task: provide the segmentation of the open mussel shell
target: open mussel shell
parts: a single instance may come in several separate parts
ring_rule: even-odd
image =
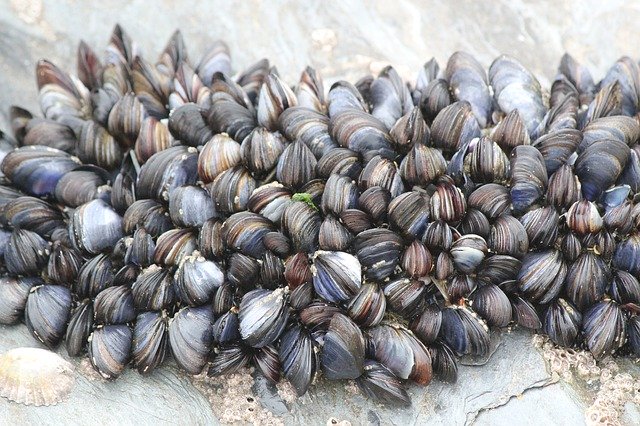
[[[239,307],[239,327],[241,336],[243,340],[247,345],[258,348],[263,347],[273,342],[280,336],[286,325],[288,318],[288,288],[279,288],[273,291],[262,289],[258,289],[251,291],[244,295]]]
[[[72,297],[71,292],[67,287],[55,285],[40,285],[32,288],[28,297],[25,309],[25,322],[32,335],[46,346],[50,348],[55,347],[60,341],[64,335],[71,310]]]
[[[65,339],[65,346],[69,356],[80,356],[86,348],[89,336],[93,330],[94,318],[93,302],[89,299],[85,299],[73,310],[67,329]]]
[[[175,288],[176,296],[184,303],[189,305],[196,306],[204,304],[211,300],[216,289],[221,286],[224,281],[224,274],[220,267],[214,262],[207,260],[198,254],[194,254],[183,259],[175,275]]]
[[[210,306],[192,307],[187,306],[176,313],[169,323],[169,343],[173,357],[181,368],[190,374],[199,374],[202,370],[207,362],[213,339],[212,332],[213,316],[213,312]]]
[[[583,315],[582,327],[585,343],[590,351],[597,360],[614,352],[626,342],[626,318],[620,306],[616,302],[609,300],[605,300],[597,303],[590,307]]]
[[[442,310],[442,321],[440,331],[440,338],[454,351],[459,354],[467,354],[477,356],[483,356],[488,353],[490,340],[488,327],[484,320],[479,317],[475,312],[465,307],[460,307],[453,305]]]
[[[351,299],[358,291],[362,283],[361,271],[361,267],[360,263],[356,257],[346,252],[339,252],[317,251],[313,256],[313,264],[311,268],[313,275],[313,282],[316,293],[329,302],[339,302]]]
[[[0,355],[0,395],[14,402],[26,405],[43,406],[55,405],[67,398],[74,386],[75,380],[72,364],[53,352],[47,350],[35,348],[16,348]]]
[[[33,286],[44,284],[42,280],[38,278],[25,278],[3,277],[0,280],[0,324],[9,325],[18,323],[22,318],[30,291]]]
[[[285,376],[295,389],[297,394],[300,396],[306,393],[315,377],[319,363],[318,352],[311,337],[308,332],[299,326],[294,326],[283,334],[280,342],[279,353],[280,362]]]
[[[429,351],[411,331],[401,326],[383,324],[373,328],[367,332],[368,338],[368,351],[373,357],[387,368],[400,379],[410,379],[419,384],[428,384],[432,378],[432,361]]]
[[[327,332],[324,337],[324,344],[322,350],[320,359],[324,374],[329,380],[352,379],[356,379],[364,372],[365,341],[361,331],[357,325],[346,316],[342,314],[336,313],[331,319]]]
[[[372,360],[365,360],[363,373],[356,381],[357,385],[366,396],[382,403],[403,406],[407,406],[411,404],[411,400],[403,385],[393,373],[386,367],[382,364]]]
[[[132,341],[132,333],[130,329],[127,325],[105,325],[95,329],[89,338],[89,357],[92,365],[99,374],[106,379],[115,379],[121,375],[130,358],[130,353]]]
[[[164,361],[168,348],[168,319],[166,313],[164,312],[143,312],[137,316],[133,334],[131,351],[133,364],[141,374],[146,374],[150,373]]]
[[[568,347],[573,347],[576,341],[582,325],[582,315],[574,305],[564,299],[559,298],[548,306],[543,319],[543,330],[553,342],[561,346]]]
[[[97,254],[114,246],[117,241],[123,237],[123,222],[122,217],[117,214],[113,208],[103,201],[98,199],[89,202],[79,207],[74,211],[73,216],[70,221],[69,232],[72,237],[72,241],[77,248],[89,254]]]

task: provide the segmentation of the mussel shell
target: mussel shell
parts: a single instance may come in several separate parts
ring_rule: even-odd
[[[133,364],[141,374],[148,374],[154,371],[163,362],[168,350],[168,319],[165,312],[142,312],[137,317],[133,332],[132,346],[131,351]]]
[[[93,330],[94,319],[94,311],[91,299],[86,299],[80,302],[71,314],[65,337],[65,345],[68,355],[74,357],[81,355],[86,350],[88,339]]]
[[[166,308],[170,308],[174,302],[175,298],[175,293],[172,275],[168,269],[162,268],[156,265],[152,265],[141,273],[131,288],[134,304],[138,311],[160,311]]]
[[[213,316],[213,312],[210,306],[205,306],[198,307],[185,307],[176,313],[174,317],[170,320],[168,329],[169,337],[169,343],[173,357],[178,365],[189,374],[200,374],[207,362],[213,339],[212,330]]]
[[[352,379],[358,378],[364,372],[365,342],[362,333],[358,326],[345,315],[336,313],[331,319],[328,330],[324,338],[324,344],[320,358],[324,374],[329,380]]]
[[[197,168],[198,154],[195,149],[183,146],[175,146],[158,152],[149,158],[146,163],[142,166],[138,175],[136,187],[136,196],[141,199],[146,199],[167,200],[172,190],[180,186],[189,185],[195,185],[197,178]]]
[[[400,236],[387,229],[379,228],[366,230],[356,235],[352,245],[357,255],[358,260],[362,266],[363,272],[369,279],[376,281],[381,281],[388,277],[392,274],[399,263],[404,244]]]
[[[267,233],[275,230],[273,223],[269,220],[258,214],[249,212],[240,212],[232,215],[223,223],[221,230],[221,235],[225,243],[227,248],[236,250],[246,255],[259,258],[265,254],[265,248],[263,242],[263,236]]]
[[[161,265],[172,266],[179,265],[182,260],[193,253],[197,248],[197,237],[194,230],[186,229],[176,228],[165,232],[157,238],[156,244],[156,248],[154,256],[154,263]]]
[[[213,341],[216,345],[224,345],[232,343],[240,339],[238,314],[235,309],[231,309],[217,318],[213,325],[212,329]]]
[[[359,325],[363,327],[371,327],[380,323],[384,316],[386,308],[386,299],[384,293],[376,283],[365,283],[360,288],[358,292],[349,303],[348,308],[348,314],[351,319]]]
[[[203,147],[198,158],[198,176],[205,184],[212,182],[224,171],[240,164],[242,160],[241,146],[226,134],[219,134],[212,137]]]
[[[218,350],[210,366],[207,374],[210,376],[216,376],[226,374],[230,374],[236,372],[247,365],[251,359],[251,352],[247,347],[237,343],[235,344],[227,345]]]
[[[14,275],[38,275],[47,264],[49,253],[49,245],[44,239],[34,232],[22,229],[15,229],[11,235],[4,250],[4,263],[8,272]]]
[[[366,396],[382,403],[403,406],[410,406],[411,400],[402,384],[390,370],[382,364],[372,360],[365,360],[363,373],[356,381],[357,385]]]
[[[511,302],[502,290],[496,285],[490,284],[478,287],[470,296],[471,304],[472,308],[478,315],[486,320],[488,325],[494,327],[505,327],[511,322],[512,316],[512,311]]]
[[[309,388],[315,376],[319,363],[318,354],[312,339],[308,332],[298,326],[294,326],[285,332],[282,336],[279,348],[279,356],[283,371],[285,376],[293,386],[299,396],[305,394]]]
[[[579,256],[573,264],[569,267],[565,281],[565,291],[568,299],[576,305],[578,309],[583,310],[591,306],[602,298],[605,292],[607,286],[611,278],[611,274],[609,268],[601,257],[593,253],[585,252]]]
[[[432,361],[428,349],[414,336],[412,332],[401,326],[383,324],[368,330],[368,350],[374,358],[386,367],[400,379],[410,379],[421,385],[428,384],[432,378]]]
[[[468,354],[476,356],[483,356],[487,354],[489,350],[489,330],[485,322],[476,313],[465,307],[450,306],[442,310],[442,322],[440,330],[440,336],[445,343],[454,351],[459,354]]]
[[[25,322],[32,335],[46,346],[52,348],[58,344],[64,335],[71,310],[72,296],[71,292],[67,287],[55,285],[43,285],[33,287],[30,291],[25,308]]]
[[[569,348],[574,346],[581,328],[582,322],[582,315],[575,306],[561,298],[559,298],[548,306],[543,319],[543,330],[555,344]]]
[[[2,208],[0,220],[15,228],[20,228],[35,232],[44,237],[50,237],[54,230],[65,227],[62,213],[56,208],[45,201],[34,197],[22,196],[7,201]]]
[[[565,277],[567,274],[567,267],[560,252],[556,250],[546,250],[538,252],[530,252],[525,255],[522,260],[522,265],[517,277],[519,288],[526,295],[528,299],[534,302],[543,304],[551,302],[561,291]]]
[[[409,323],[409,327],[414,334],[425,344],[432,344],[438,337],[442,320],[442,315],[440,307],[434,303],[425,307],[423,311],[418,315]]]
[[[23,315],[31,288],[34,286],[43,284],[42,280],[38,278],[25,278],[3,277],[0,280],[0,324],[7,325],[15,324],[19,322]]]
[[[586,345],[596,359],[599,359],[606,355],[613,353],[626,342],[626,320],[623,312],[617,303],[609,300],[599,302],[590,307],[583,315],[582,329]]]
[[[337,252],[317,251],[313,257],[313,264],[311,268],[313,275],[313,282],[316,293],[329,302],[339,302],[351,299],[359,290],[362,284],[361,269],[360,263],[356,257],[345,252]]]
[[[280,336],[286,325],[288,318],[288,288],[279,288],[273,291],[261,289],[254,290],[244,295],[239,307],[239,327],[241,336],[243,340],[247,345],[258,348],[263,347],[273,342]]]
[[[432,359],[432,366],[435,377],[444,382],[455,383],[458,377],[458,370],[455,355],[451,349],[444,343],[438,341],[429,347]]]
[[[182,186],[172,190],[169,197],[169,214],[174,224],[183,227],[200,227],[209,219],[217,216],[213,200],[210,195],[205,189],[195,186]]]
[[[113,247],[116,242],[123,236],[123,222],[122,217],[117,214],[114,209],[102,200],[98,199],[82,205],[75,210],[71,219],[69,227],[69,232],[72,237],[72,241],[77,248],[89,254],[97,254]]]
[[[135,313],[134,302],[130,288],[126,285],[109,287],[100,292],[95,298],[93,306],[94,308],[94,319],[97,324],[123,324],[131,322],[136,318]]]
[[[224,274],[220,267],[214,262],[197,255],[193,255],[184,258],[180,264],[174,278],[174,287],[177,298],[185,304],[193,306],[198,306],[209,302],[213,297],[214,292],[224,282]]]
[[[54,197],[55,188],[62,175],[79,166],[79,161],[68,154],[57,149],[40,146],[24,146],[16,149],[5,156],[1,166],[2,172],[18,189],[36,197]]]
[[[127,325],[106,325],[95,329],[89,338],[89,357],[92,365],[100,375],[106,379],[114,379],[121,375],[130,358],[130,353],[132,341],[132,333]]]

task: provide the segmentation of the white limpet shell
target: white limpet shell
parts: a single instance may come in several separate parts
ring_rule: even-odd
[[[70,363],[55,353],[48,350],[36,348],[16,348],[0,355],[0,395],[14,402],[27,405],[44,406],[54,405],[65,399],[70,393],[75,383],[74,368]]]

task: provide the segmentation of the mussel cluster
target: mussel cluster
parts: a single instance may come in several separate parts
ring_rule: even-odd
[[[169,355],[189,374],[219,375],[252,365],[271,382],[284,376],[302,396],[319,373],[331,380],[352,378],[366,395],[387,403],[410,404],[403,382],[456,381],[458,356],[487,356],[491,330],[516,325],[545,333],[560,346],[588,348],[596,358],[615,353],[640,355],[640,205],[635,194],[640,193],[640,69],[634,61],[624,56],[597,85],[587,69],[565,54],[549,92],[543,89],[536,77],[514,58],[500,55],[486,71],[471,54],[453,53],[442,71],[433,59],[424,64],[414,85],[403,82],[392,66],[352,84],[339,80],[325,93],[321,78],[311,67],[304,70],[296,87],[287,86],[265,58],[232,79],[229,48],[216,41],[198,63],[190,61],[181,34],[176,31],[155,64],[145,61],[122,28],[116,25],[102,61],[84,42],[78,47],[77,78],[43,59],[36,65],[42,119],[19,107],[10,108],[12,135],[1,138],[0,235],[0,324],[25,323],[35,338],[50,348],[63,341],[71,357],[87,352],[92,365],[104,378],[117,378],[129,363],[142,373],[154,371]]]

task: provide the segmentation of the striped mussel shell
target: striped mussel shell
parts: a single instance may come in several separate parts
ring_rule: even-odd
[[[169,194],[172,190],[180,186],[195,184],[197,179],[196,166],[198,159],[197,151],[193,148],[182,146],[175,146],[158,152],[149,158],[147,161],[140,169],[136,185],[136,196],[140,199],[145,199],[168,200]]]
[[[562,256],[562,253],[554,249],[547,249],[540,251],[533,251],[526,254],[522,260],[522,265],[517,277],[518,285],[521,292],[530,300],[537,303],[544,304],[548,303],[554,300],[562,290],[564,281],[567,274],[567,266]]]
[[[404,247],[402,239],[396,234],[388,229],[378,228],[366,230],[358,234],[353,241],[353,248],[362,267],[364,275],[370,279],[375,281],[379,281],[383,280],[391,275],[399,263],[400,257]]]
[[[397,377],[405,380],[409,379],[419,384],[425,385],[431,381],[433,373],[432,368],[432,361],[429,350],[409,329],[399,325],[382,324],[371,329],[367,332],[368,344],[368,350],[373,358],[389,369]]]
[[[320,362],[325,377],[330,380],[351,379],[357,379],[364,371],[365,347],[365,340],[361,330],[354,322],[342,313],[336,313],[332,317],[329,323],[327,331],[324,337],[324,342],[323,349],[320,356]]]
[[[175,225],[183,227],[201,227],[207,220],[218,217],[213,200],[207,190],[195,185],[188,185],[175,188],[169,193],[169,214],[172,221]]]
[[[181,368],[190,374],[200,374],[208,361],[213,339],[212,330],[212,326],[214,318],[211,306],[205,305],[206,306],[195,307],[187,306],[178,311],[169,322],[168,328],[169,346],[174,359]]]
[[[288,309],[287,309],[289,293],[288,288],[279,288],[273,291],[262,289],[256,289],[244,295],[240,304],[238,317],[239,321],[239,328],[242,339],[247,345],[257,348],[261,348],[274,342],[283,332],[288,319]]]
[[[626,318],[620,306],[615,302],[611,300],[605,300],[596,303],[584,312],[582,319],[582,331],[586,345],[595,358],[599,359],[614,352],[626,343]]]
[[[324,299],[330,302],[340,302],[349,300],[356,295],[362,284],[361,269],[361,265],[357,258],[349,253],[343,252],[318,251],[313,254],[311,271],[313,275],[313,282],[316,293]]]
[[[55,192],[55,188],[59,180],[68,172],[79,166],[79,161],[63,151],[43,146],[24,146],[7,153],[1,165],[2,173],[15,187],[28,194],[37,197],[53,198]]]
[[[134,150],[136,157],[140,164],[144,164],[151,156],[170,147],[175,145],[176,143],[166,124],[152,117],[147,117],[142,121],[137,138],[134,145]]]
[[[254,177],[261,179],[267,177],[271,171],[275,168],[281,155],[285,149],[286,145],[286,141],[280,133],[271,132],[262,127],[257,127],[242,141],[241,148],[242,160],[244,165],[250,170]]]
[[[96,328],[89,338],[89,358],[95,370],[105,379],[114,379],[121,375],[126,365],[129,361],[132,342],[132,333],[130,329],[127,325],[104,325]]]
[[[196,251],[190,256],[183,258],[174,276],[174,289],[178,300],[188,305],[197,306],[207,303],[212,300],[214,292],[224,283],[224,273],[220,266],[214,262],[204,258]]]
[[[561,346],[568,347],[572,347],[576,342],[582,326],[582,314],[574,305],[562,298],[558,298],[548,306],[543,318],[543,330],[553,342]]]
[[[43,281],[39,278],[13,277],[2,277],[0,280],[0,324],[9,325],[18,323],[22,318],[30,292],[31,288],[38,285],[42,285]]]
[[[138,314],[133,331],[131,353],[132,365],[142,374],[151,374],[164,360],[168,350],[168,318],[166,312],[145,312]]]
[[[198,176],[205,184],[212,182],[223,172],[240,164],[242,160],[242,156],[241,145],[225,134],[218,134],[209,138],[205,143],[198,157]]]
[[[204,145],[210,141],[214,135],[206,120],[206,111],[198,105],[191,103],[187,103],[173,110],[168,122],[168,128],[174,138],[189,146],[196,147]]]
[[[297,98],[291,89],[275,74],[271,73],[266,78],[260,90],[258,101],[257,116],[258,123],[262,126],[272,131],[278,130],[278,121],[279,117],[286,108],[297,106]]]
[[[470,103],[464,100],[455,102],[441,109],[431,124],[431,135],[433,146],[441,149],[446,152],[452,153],[457,151],[473,139],[480,136],[480,129],[477,121],[475,117]]]

